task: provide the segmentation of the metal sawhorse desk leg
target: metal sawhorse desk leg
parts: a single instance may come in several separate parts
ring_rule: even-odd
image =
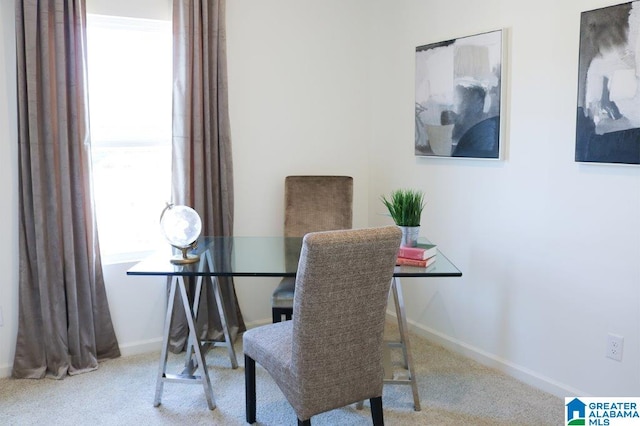
[[[195,326],[194,315],[188,300],[183,276],[168,276],[167,281],[170,286],[170,291],[167,309],[159,369],[157,379],[154,406],[160,406],[163,388],[165,382],[173,382],[193,384],[202,383],[208,406],[210,410],[216,409],[211,382]],[[178,297],[177,290],[182,301],[189,329],[189,344],[187,349],[188,353],[196,356],[195,365],[193,369],[185,369],[182,374],[175,375],[166,373],[170,328],[175,298]],[[192,374],[199,369],[200,374],[196,375]]]
[[[420,411],[421,409],[416,378],[413,366],[413,361],[409,338],[404,301],[400,279],[397,277],[392,277],[391,292],[393,296],[398,326],[400,337],[400,341],[389,341],[385,342],[390,348],[402,348],[404,367],[408,372],[408,379],[394,379],[390,361],[390,358],[385,355],[385,384],[393,384],[410,385],[412,389],[415,411]]]
[[[384,380],[384,384],[388,384],[411,385],[413,395],[415,411],[421,411],[421,408],[415,374],[413,366],[413,362],[408,333],[408,328],[401,284],[399,277],[393,277],[390,291],[393,297],[395,306],[397,320],[400,337],[400,341],[385,341],[384,356],[384,369],[385,373]],[[407,379],[394,379],[393,370],[389,352],[389,348],[401,348],[403,355],[403,367],[407,370],[409,375]],[[357,403],[357,409],[363,409],[364,400]]]
[[[196,286],[193,305],[190,307],[183,276],[169,276],[166,281],[170,287],[163,338],[160,363],[157,379],[154,406],[160,406],[164,382],[175,382],[193,384],[202,383],[209,408],[213,411],[215,404],[212,387],[205,360],[206,345],[214,342],[202,342],[198,337],[195,325],[198,312],[203,276],[198,276]],[[178,295],[178,291],[182,302],[188,324],[189,332],[186,354],[185,367],[182,373],[177,375],[166,373],[170,329],[175,299]],[[236,356],[228,327],[228,321],[218,281],[216,277],[210,275],[209,279],[216,302],[231,363],[233,370],[238,367]],[[204,272],[205,262],[210,271],[214,272],[211,254],[207,250],[203,255],[198,266],[198,272]],[[199,370],[200,375],[194,375]]]

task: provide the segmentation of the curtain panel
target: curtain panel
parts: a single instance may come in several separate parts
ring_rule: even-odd
[[[174,203],[189,205],[200,214],[203,224],[203,235],[216,236],[230,236],[233,232],[233,175],[227,83],[225,0],[173,0],[174,65],[172,179],[172,195]],[[202,340],[223,340],[224,336],[213,293],[205,287],[201,298],[197,326]],[[218,277],[232,340],[245,329],[232,278]],[[171,351],[178,352],[183,349],[187,341],[188,331],[181,304],[176,303],[170,342]],[[193,296],[194,286],[191,282],[190,289]],[[214,259],[215,263],[229,259]]]
[[[100,359],[119,357],[120,353],[111,319],[104,285],[92,199],[90,176],[90,150],[88,124],[86,82],[86,14],[84,0],[16,0],[19,172],[19,322],[13,373],[15,378],[59,378],[96,369]]]

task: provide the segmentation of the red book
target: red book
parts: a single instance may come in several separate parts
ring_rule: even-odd
[[[420,267],[424,268],[428,267],[436,261],[436,255],[424,260],[411,259],[402,257],[398,257],[396,261],[396,265],[400,265]]]
[[[398,257],[406,258],[409,259],[424,260],[434,256],[437,252],[437,247],[433,244],[422,244],[417,247],[399,247]]]

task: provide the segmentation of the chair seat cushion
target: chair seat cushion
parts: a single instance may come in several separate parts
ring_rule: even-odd
[[[277,323],[261,326],[244,332],[243,337],[243,352],[265,368],[272,376],[288,398],[294,382],[292,375],[292,331],[293,321],[285,321]]]
[[[274,291],[272,295],[272,307],[281,308],[292,308],[293,304],[295,285],[295,277],[284,277]]]

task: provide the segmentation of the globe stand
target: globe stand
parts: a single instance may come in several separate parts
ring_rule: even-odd
[[[193,246],[183,247],[179,247],[173,246],[181,251],[181,255],[178,254],[171,258],[170,261],[172,264],[181,265],[192,264],[197,262],[200,260],[200,256],[196,254],[188,254],[187,251],[193,249]]]

